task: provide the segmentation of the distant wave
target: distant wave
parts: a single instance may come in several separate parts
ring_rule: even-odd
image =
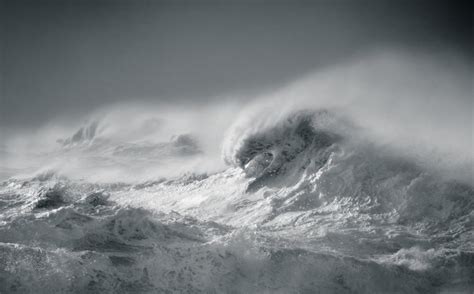
[[[66,147],[70,147],[76,145],[80,145],[90,143],[96,138],[100,131],[99,127],[100,121],[94,119],[93,121],[79,128],[71,137],[64,139],[58,139],[58,143],[59,143]]]
[[[169,142],[153,143],[142,142],[140,143],[124,143],[115,147],[112,153],[115,156],[121,156],[144,157],[142,156],[154,157],[179,156],[194,155],[202,152],[195,137],[189,134],[180,134],[182,135],[173,136]]]

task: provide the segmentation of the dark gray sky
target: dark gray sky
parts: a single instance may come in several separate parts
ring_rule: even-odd
[[[114,102],[136,100],[152,100],[182,103],[210,103],[219,94],[244,91],[258,91],[292,80],[318,68],[335,64],[362,52],[382,46],[418,50],[436,51],[447,48],[467,57],[472,58],[472,11],[467,2],[453,1],[313,1],[309,2],[283,1],[160,1],[12,1],[2,1],[0,46],[2,57],[0,65],[1,77],[0,115],[2,126],[24,126],[40,124],[59,115],[77,115]]]

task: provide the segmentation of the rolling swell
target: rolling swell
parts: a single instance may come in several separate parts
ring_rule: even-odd
[[[330,111],[299,111],[262,125],[251,120],[252,127],[245,125],[232,135],[223,156],[235,167],[209,175],[194,174],[132,183],[97,183],[75,180],[49,172],[24,180],[13,179],[1,183],[0,258],[0,291],[8,293],[278,293],[395,293],[468,292],[473,286],[472,271],[474,264],[472,235],[473,187],[454,180],[447,180],[405,156],[361,136],[356,128]],[[136,142],[118,145],[132,159],[140,157],[147,146]],[[190,148],[196,144],[189,136],[177,136],[168,143],[178,150]]]
[[[31,213],[36,214],[36,218],[16,219],[6,228],[2,228],[2,242],[0,246],[0,260],[4,266],[0,271],[2,291],[9,293],[43,293],[56,292],[79,293],[154,293],[159,292],[182,293],[219,293],[223,292],[252,293],[311,293],[319,291],[327,293],[368,293],[391,292],[421,293],[434,291],[439,284],[455,275],[467,274],[457,267],[458,272],[451,273],[446,269],[427,273],[409,270],[402,265],[365,260],[330,252],[317,252],[307,249],[278,247],[270,236],[260,235],[246,229],[237,229],[210,222],[204,222],[177,214],[152,213],[144,209],[122,208],[104,199],[99,203],[89,200],[104,197],[93,194],[66,207],[51,210],[45,214],[39,214],[33,207]],[[466,261],[466,256],[453,255],[450,262]],[[32,232],[42,232],[40,237]],[[399,257],[396,262],[404,263]],[[448,269],[457,269],[451,265]]]

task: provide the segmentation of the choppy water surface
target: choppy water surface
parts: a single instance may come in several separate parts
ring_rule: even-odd
[[[0,183],[0,293],[471,293],[474,288],[474,188],[468,183],[447,178],[386,147],[358,139],[357,132],[328,111],[294,112],[269,125],[253,129],[235,128],[226,139],[223,152],[228,167],[207,174],[198,172],[141,180],[96,182],[93,173],[86,179],[76,179],[54,171],[39,172],[29,177],[13,177]],[[143,161],[155,165],[188,162],[202,155],[198,140],[188,134],[173,137],[169,142],[117,144],[97,139],[99,125],[96,121],[61,142],[61,153],[53,156],[62,158],[73,152],[101,166],[102,171],[117,165],[138,169]]]

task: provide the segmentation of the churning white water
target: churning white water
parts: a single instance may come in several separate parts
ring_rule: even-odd
[[[472,185],[472,107],[469,80],[462,80],[466,69],[436,71],[441,65],[430,59],[413,59],[392,53],[377,55],[360,62],[325,70],[256,98],[249,104],[224,102],[217,105],[185,108],[158,105],[116,105],[92,113],[83,125],[73,130],[56,122],[33,133],[20,132],[6,136],[2,149],[2,181],[0,185],[0,293],[469,293],[473,290],[474,246],[474,189]]]

